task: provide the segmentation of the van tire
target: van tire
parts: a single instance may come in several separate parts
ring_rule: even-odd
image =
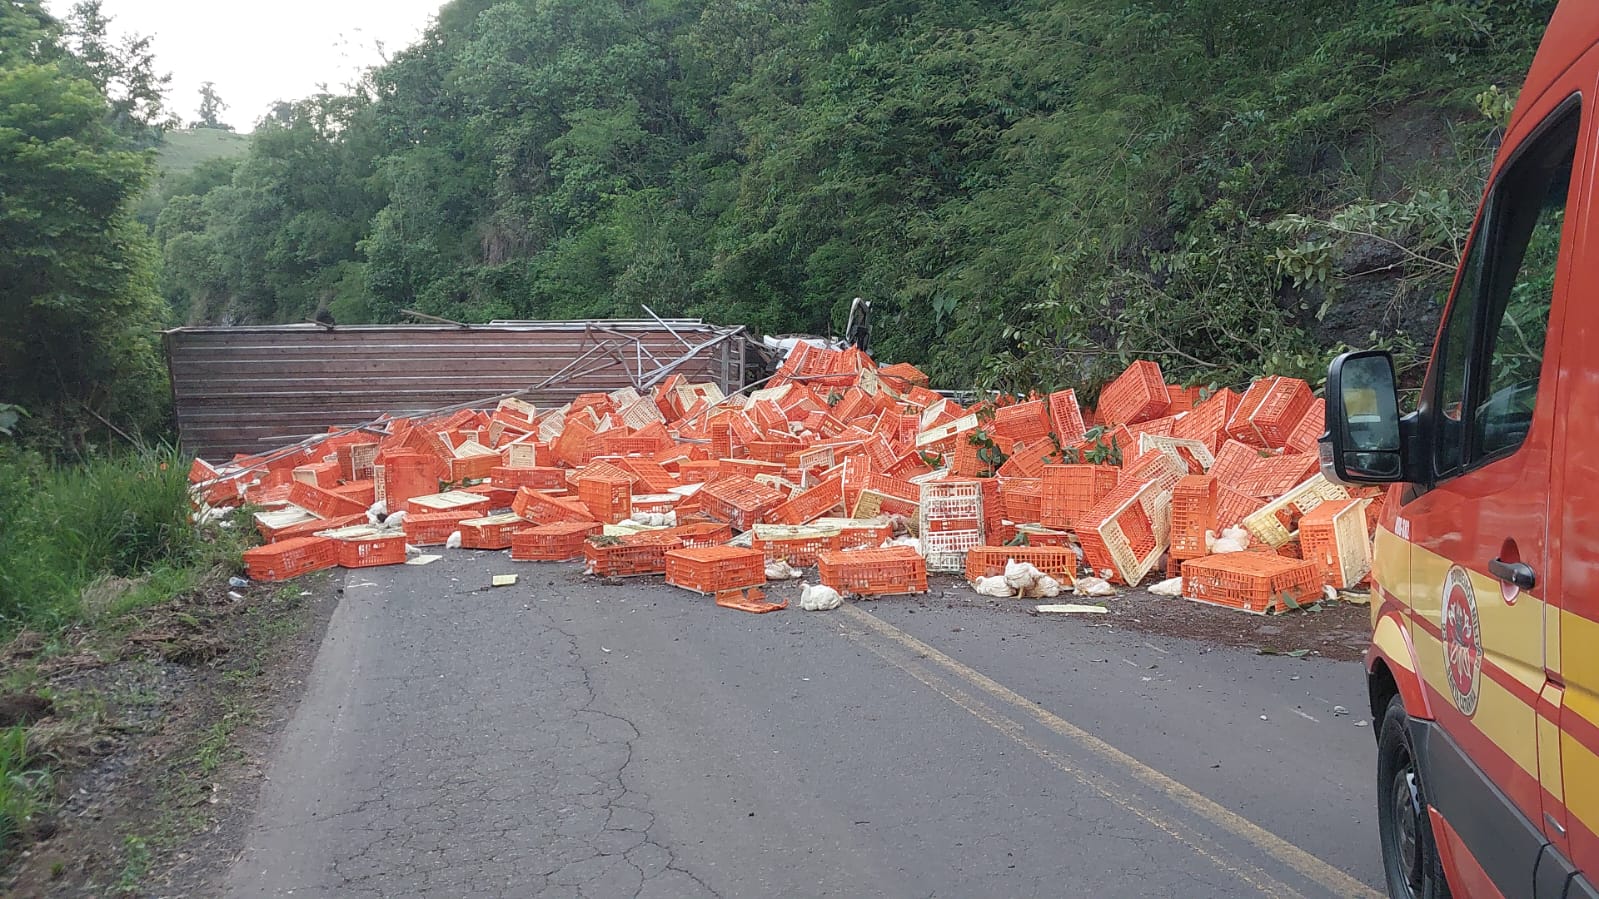
[[[1408,724],[1408,716],[1401,697],[1396,695],[1390,699],[1380,727],[1378,765],[1379,826],[1385,874],[1389,895],[1398,899],[1447,899],[1450,895],[1427,810],[1429,806]]]

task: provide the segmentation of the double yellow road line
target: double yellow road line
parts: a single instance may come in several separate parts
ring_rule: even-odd
[[[1015,692],[851,603],[840,609],[846,637],[962,708],[1110,803],[1142,821],[1261,894],[1273,897],[1305,896],[1302,887],[1318,887],[1333,896],[1382,898],[1382,894],[1342,871],[1127,754]],[[1298,889],[1217,841],[1216,831],[1246,843],[1303,882]],[[1031,721],[1067,741],[1070,757],[1050,747],[1027,733]],[[1096,763],[1093,770],[1076,758]]]

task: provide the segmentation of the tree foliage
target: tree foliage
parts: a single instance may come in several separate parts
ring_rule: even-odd
[[[696,314],[772,332],[838,330],[854,295],[873,298],[879,353],[923,364],[942,380],[1033,387],[1095,380],[1135,355],[1157,358],[1180,377],[1225,383],[1265,369],[1313,375],[1340,340],[1414,343],[1425,338],[1445,278],[1405,253],[1448,268],[1453,261],[1439,237],[1465,227],[1509,91],[1528,64],[1553,0],[1293,0],[1269,5],[1232,0],[737,0],[453,0],[417,44],[396,54],[353,93],[285,105],[263,122],[229,184],[172,201],[158,226],[167,294],[191,321],[290,321],[327,308],[341,321],[394,320],[407,307],[459,320],[636,314],[641,302],[664,314]]]
[[[28,413],[6,415],[7,428],[54,449],[83,451],[111,427],[132,436],[160,424],[166,397],[165,378],[155,341],[164,308],[157,289],[154,249],[146,231],[131,218],[131,205],[145,184],[151,162],[132,137],[160,112],[146,98],[120,107],[90,75],[100,67],[120,68],[117,53],[82,58],[63,44],[63,29],[33,0],[9,0],[0,13],[0,280],[0,408]]]

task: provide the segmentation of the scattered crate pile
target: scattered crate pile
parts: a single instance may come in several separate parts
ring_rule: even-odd
[[[1161,574],[1181,577],[1188,598],[1262,613],[1312,600],[1325,586],[1354,587],[1368,576],[1377,493],[1354,494],[1321,478],[1314,453],[1324,410],[1304,381],[1268,376],[1241,393],[1168,386],[1155,362],[1136,362],[1102,391],[1097,409],[1083,409],[1073,391],[964,407],[930,389],[925,375],[907,363],[878,367],[865,353],[800,343],[762,390],[728,398],[715,386],[669,378],[645,395],[631,389],[582,396],[560,408],[541,409],[511,397],[493,407],[386,419],[215,467],[197,460],[191,473],[197,503],[216,508],[252,504],[265,545],[246,555],[252,577],[277,581],[326,567],[402,564],[409,548],[448,544],[509,552],[513,561],[581,561],[595,577],[661,576],[685,589],[754,604],[771,565],[816,568],[822,585],[865,596],[924,592],[929,571],[992,577],[1014,558],[1069,583],[1086,574],[1129,586]]]

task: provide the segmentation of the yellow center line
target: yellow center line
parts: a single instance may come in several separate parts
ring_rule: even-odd
[[[1299,875],[1338,896],[1383,899],[1382,894],[1324,861],[1127,754],[988,677],[856,606],[848,603],[840,611],[847,619],[898,645],[993,698],[1026,713],[1032,719],[1212,825],[1252,845]],[[1267,895],[1287,896],[1295,893],[1251,865],[1224,861],[1198,844],[1203,838],[1150,810],[1133,806],[1129,797],[1109,787],[1096,776],[1072,766],[1045,747],[1026,736],[1016,722],[988,708],[956,687],[935,682],[919,665],[888,653],[857,635],[848,635],[888,662],[918,680],[1065,773],[1069,773],[1119,807],[1126,809]]]

